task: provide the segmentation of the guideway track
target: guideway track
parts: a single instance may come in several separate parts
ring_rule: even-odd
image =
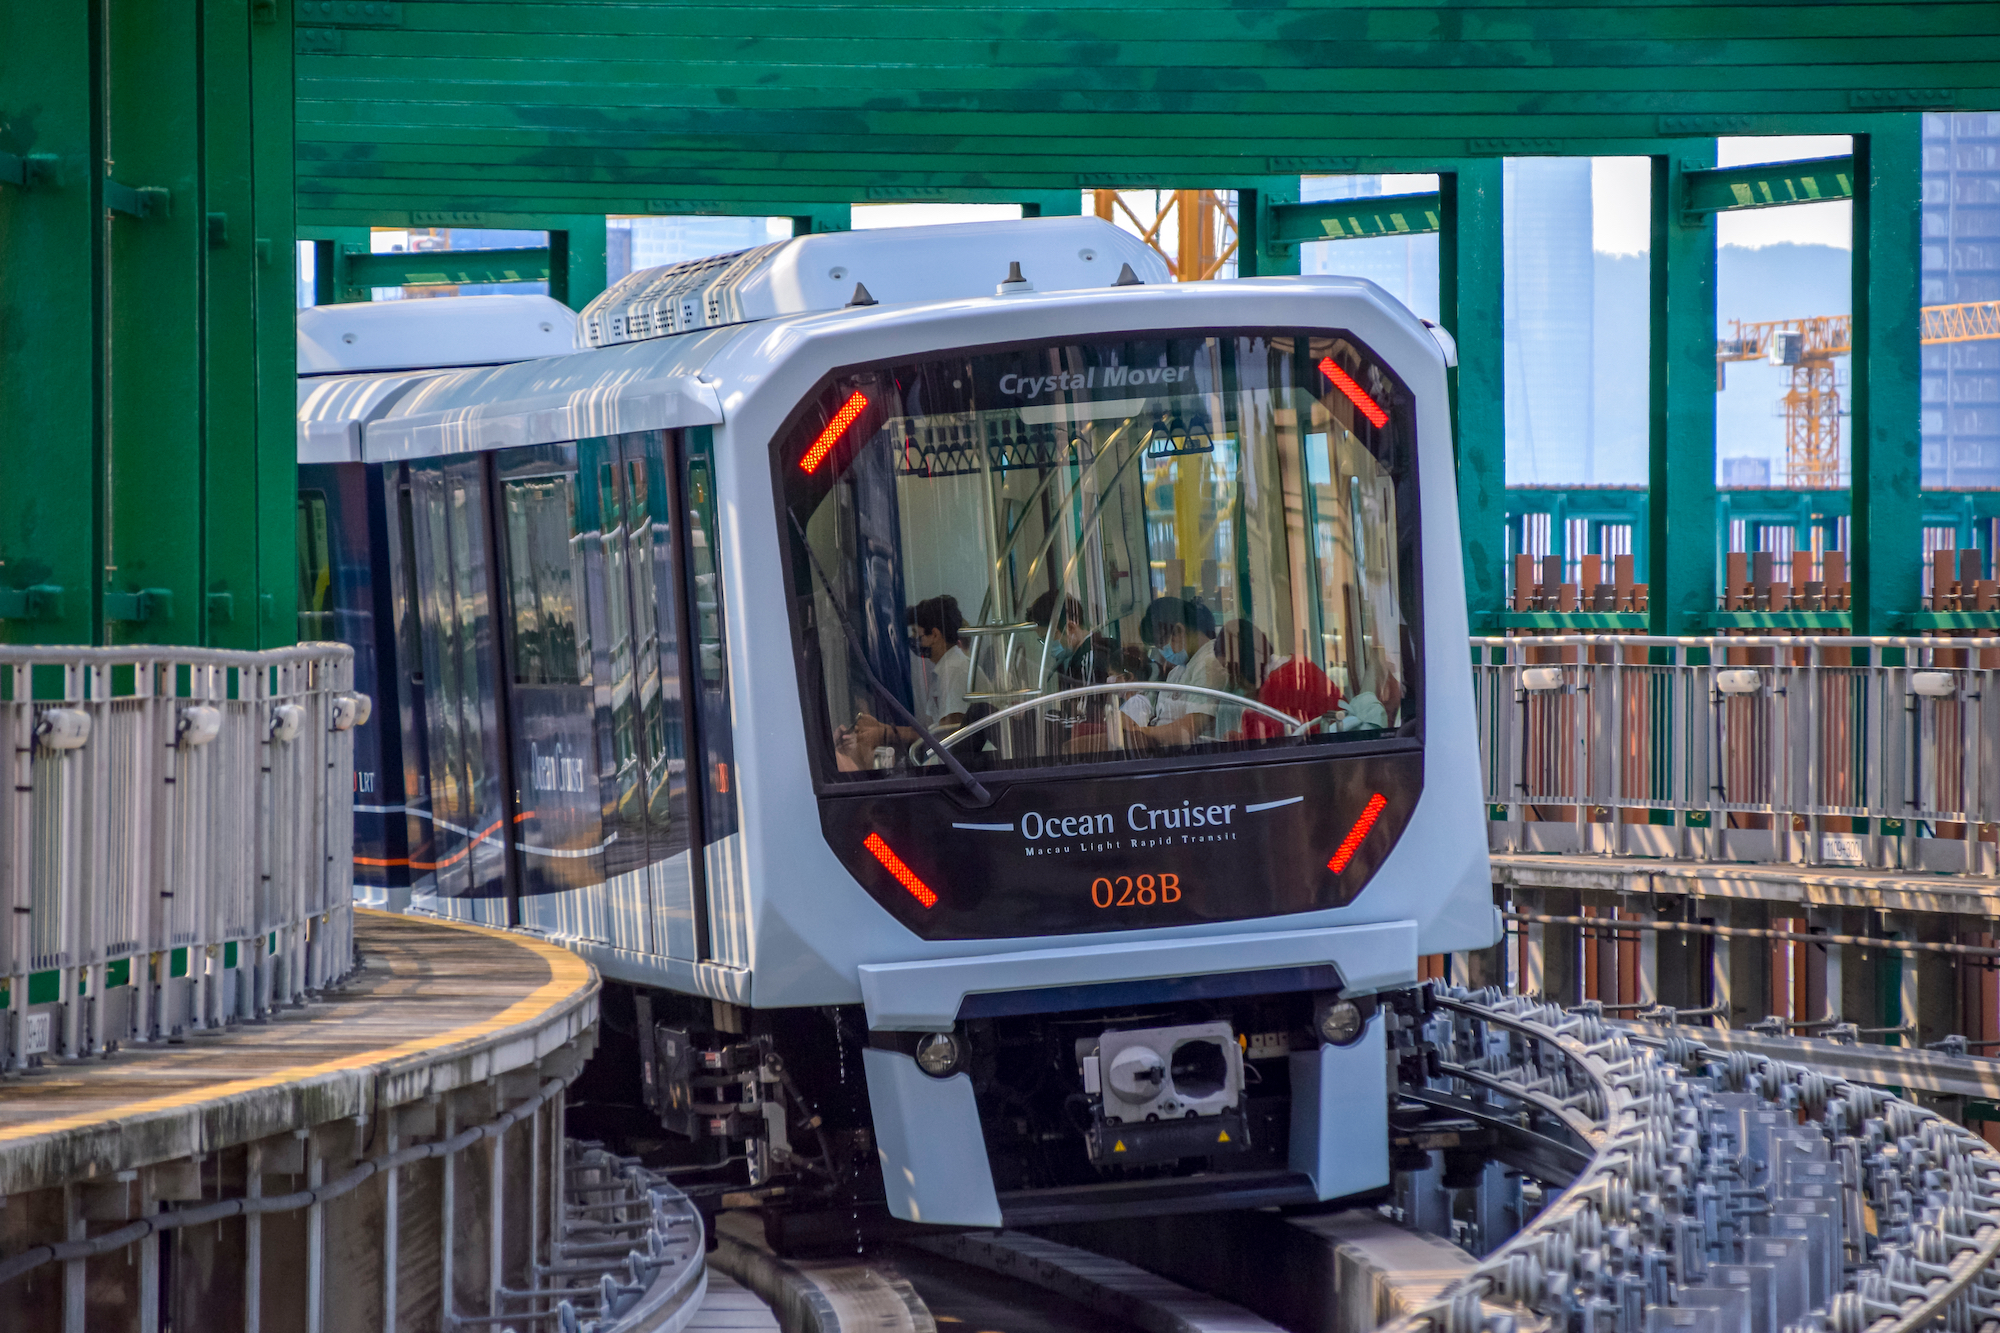
[[[1650,1037],[1608,1025],[1593,1006],[1573,1011],[1528,999],[1446,988],[1432,991],[1426,1013],[1400,1015],[1406,1090],[1437,1092],[1589,1143],[1591,1162],[1525,1226],[1425,1305],[1388,1326],[1395,1333],[1508,1333],[1516,1328],[1561,1326],[1643,1333],[1652,1307],[1687,1309],[1686,1327],[1729,1328],[1731,1301],[1747,1304],[1752,1333],[1777,1333],[1777,1324],[1832,1333],[1912,1333],[1940,1326],[1961,1333],[2000,1318],[2000,1156],[1981,1139],[1925,1107],[1837,1077],[1750,1051],[1715,1049],[1680,1031]],[[1760,1297],[1752,1248],[1761,1256],[1795,1253],[1771,1228],[1781,1215],[1821,1240],[1809,1261],[1830,1278],[1811,1301]]]

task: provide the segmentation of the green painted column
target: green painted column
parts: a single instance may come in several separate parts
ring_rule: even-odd
[[[1920,319],[1921,113],[1901,113],[1871,118],[1869,133],[1855,135],[1852,380],[1850,459],[1852,483],[1852,600],[1855,632],[1883,635],[1907,628],[1905,617],[1921,608],[1921,542],[1920,353],[1917,332]]]
[[[0,643],[92,643],[97,637],[96,599],[100,571],[102,454],[99,356],[101,297],[100,109],[93,72],[96,15],[89,6],[0,4],[0,152],[29,160],[33,176],[25,186],[0,185],[0,400],[0,624]]]
[[[852,205],[840,204],[812,208],[809,212],[792,214],[793,236],[799,236],[829,232],[846,231],[851,228]]]
[[[348,265],[349,255],[367,255],[371,250],[371,227],[317,227],[301,230],[300,237],[313,243],[314,257],[312,305],[320,305],[367,301],[372,299],[369,289],[350,287]]]
[[[0,484],[0,642],[202,644],[249,647],[293,640],[295,440],[292,105],[290,0],[208,0],[202,5],[0,5],[0,153],[30,160],[26,183],[0,185],[0,312],[9,374],[0,375],[0,457],[11,463]]]
[[[204,571],[199,611],[205,624],[202,641],[214,647],[253,649],[260,647],[256,577],[260,524],[228,520],[227,515],[255,515],[258,507],[258,405],[256,365],[257,281],[249,0],[205,0],[199,11],[202,84],[203,248],[202,368],[205,376],[202,561]]]
[[[254,274],[257,500],[252,514],[259,536],[252,591],[233,598],[232,624],[253,616],[260,648],[286,646],[297,641],[297,272],[295,206],[295,118],[293,0],[252,0],[249,32],[252,115],[252,254]],[[223,521],[241,521],[238,515],[223,515]]]
[[[1474,632],[1489,627],[1504,605],[1506,588],[1504,346],[1504,229],[1502,163],[1499,159],[1470,159],[1440,172],[1440,322],[1456,341],[1459,363],[1449,377],[1456,461],[1457,496],[1469,622]]]
[[[1299,202],[1301,181],[1296,176],[1264,179],[1237,189],[1238,247],[1236,257],[1239,277],[1296,275],[1300,272],[1301,256],[1297,245],[1275,241],[1270,210],[1277,205]]]
[[[190,4],[153,7],[112,4],[105,7],[106,166],[117,180],[134,188],[169,191],[165,205],[140,218],[113,211],[108,223],[107,472],[110,486],[102,616],[106,643],[201,644],[204,594],[202,532],[205,505],[203,287],[206,231],[200,170],[203,153],[199,10]]]
[[[1711,217],[1683,215],[1684,171],[1714,167],[1716,156],[1714,141],[1691,141],[1653,158],[1651,254],[1649,545],[1648,581],[1651,634],[1686,634],[1700,631],[1717,604],[1715,412],[1716,234]]]
[[[1023,217],[1033,217],[1079,216],[1083,213],[1082,192],[1080,188],[1066,190],[1022,191],[1021,201]]]
[[[607,254],[606,223],[604,215],[580,215],[572,217],[550,219],[548,227],[550,248],[550,290],[552,296],[579,311],[607,287]]]

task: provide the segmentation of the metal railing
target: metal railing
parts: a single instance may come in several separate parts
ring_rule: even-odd
[[[1985,706],[2000,667],[2000,638],[1706,637],[1570,635],[1539,638],[1474,637],[1472,647],[1485,787],[1494,849],[1687,857],[1995,874],[1994,820],[2000,819],[2000,712]]]
[[[352,728],[367,717],[368,699],[353,692],[353,650],[342,643],[318,643],[260,653],[138,646],[113,648],[0,648],[0,728],[11,769],[0,815],[0,1070],[17,1071],[42,1055],[77,1057],[263,1015],[345,975],[352,962]]]

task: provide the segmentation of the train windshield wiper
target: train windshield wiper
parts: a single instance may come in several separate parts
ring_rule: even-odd
[[[902,702],[877,675],[858,647],[863,640],[848,617],[832,582],[821,564],[796,516],[788,507],[787,517],[821,584],[828,592],[828,601],[848,637],[852,655],[874,690],[899,718],[918,733],[920,740],[939,756],[947,767],[981,805],[992,803],[993,796]]]

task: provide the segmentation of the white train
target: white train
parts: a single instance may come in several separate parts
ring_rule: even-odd
[[[1329,1199],[1387,1185],[1389,1061],[1378,997],[1414,985],[1419,954],[1487,947],[1499,937],[1486,860],[1446,394],[1449,341],[1365,281],[1299,277],[1177,284],[1138,240],[1092,218],[818,235],[627,277],[581,314],[579,351],[539,355],[569,330],[544,298],[489,298],[309,312],[315,361],[301,382],[302,591],[308,632],[355,641],[383,703],[363,740],[357,867],[372,900],[539,932],[584,952],[630,1004],[632,1042],[600,1057],[642,1076],[646,1105],[718,1174],[784,1208],[881,1199],[896,1218],[962,1225]],[[393,332],[423,317],[460,328]]]

